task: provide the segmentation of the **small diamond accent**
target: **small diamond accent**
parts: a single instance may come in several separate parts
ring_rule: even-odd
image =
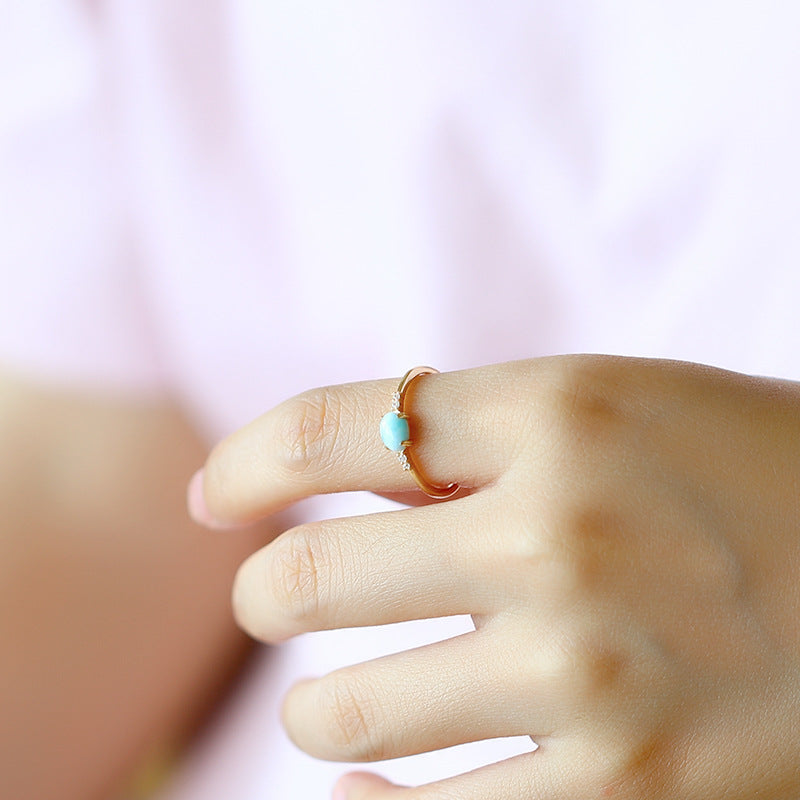
[[[400,403],[400,393],[396,391],[392,394],[392,411],[399,411]]]

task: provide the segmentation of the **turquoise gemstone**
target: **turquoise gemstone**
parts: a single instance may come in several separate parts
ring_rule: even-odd
[[[389,450],[397,452],[401,451],[404,447],[403,442],[408,441],[410,437],[408,420],[402,417],[396,412],[392,411],[385,414],[380,421],[380,435],[384,444]]]

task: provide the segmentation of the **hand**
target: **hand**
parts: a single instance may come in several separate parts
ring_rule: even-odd
[[[359,762],[391,758],[485,738],[529,734],[540,749],[439,783],[413,789],[394,787],[380,779],[347,775],[338,786],[339,796],[363,800],[629,798],[639,800],[737,800],[798,798],[800,789],[800,386],[685,363],[588,356],[525,361],[417,379],[409,405],[414,453],[434,484],[457,481],[470,491],[450,501],[373,515],[301,525],[280,536],[241,565],[234,587],[234,611],[241,626],[262,641],[279,642],[300,632],[471,613],[477,630],[447,641],[347,668],[295,686],[284,701],[284,725],[297,745],[319,758]],[[210,455],[193,503],[195,515],[235,525],[255,520],[307,495],[361,489],[388,493],[413,489],[413,482],[381,444],[376,431],[397,381],[380,381],[314,390],[277,407],[219,444]]]

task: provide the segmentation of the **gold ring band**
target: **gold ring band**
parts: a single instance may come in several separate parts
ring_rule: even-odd
[[[386,413],[380,421],[380,435],[385,447],[396,453],[403,469],[409,472],[420,489],[427,495],[436,499],[445,499],[454,495],[459,490],[459,484],[452,483],[444,487],[435,486],[426,479],[408,448],[412,444],[409,420],[405,407],[406,394],[411,383],[421,375],[439,373],[435,368],[424,366],[411,369],[404,375],[392,397],[392,410]]]

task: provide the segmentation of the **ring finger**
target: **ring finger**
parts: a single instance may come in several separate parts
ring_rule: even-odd
[[[395,382],[383,380],[316,389],[282,403],[219,443],[206,461],[200,491],[190,493],[195,499],[191,509],[196,519],[203,524],[248,524],[300,499],[316,494],[367,489],[379,492],[400,492],[416,488],[413,479],[382,446],[378,434],[379,421],[388,408]],[[406,410],[410,417],[411,452],[432,485],[445,487],[452,482],[478,489],[500,478],[517,454],[520,442],[518,419],[526,407],[508,394],[507,387],[513,380],[514,363],[461,372],[423,375],[409,386]]]
[[[520,682],[513,679],[514,660],[496,657],[503,637],[494,630],[485,629],[339,670],[320,679],[304,681],[295,685],[286,697],[282,718],[288,733],[299,747],[315,757],[340,761],[374,761],[420,753],[483,739],[550,732],[558,713],[549,693],[546,669],[539,669],[526,680],[539,698],[534,709],[531,702],[520,703]],[[536,653],[529,654],[529,665],[537,664]]]

